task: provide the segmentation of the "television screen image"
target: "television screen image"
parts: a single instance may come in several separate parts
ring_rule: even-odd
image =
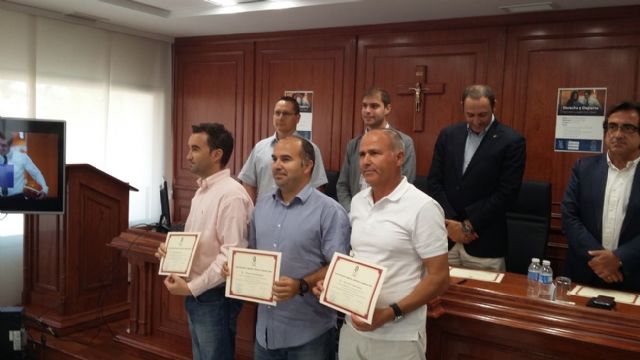
[[[0,118],[0,213],[60,213],[64,212],[65,185],[64,181],[65,159],[65,121],[30,119],[8,118]]]

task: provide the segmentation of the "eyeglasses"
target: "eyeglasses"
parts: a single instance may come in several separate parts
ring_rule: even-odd
[[[280,117],[280,116],[284,117],[288,117],[294,115],[294,113],[290,112],[278,111],[274,111],[273,115],[276,117]]]
[[[618,131],[619,129],[624,133],[628,134],[632,134],[638,132],[639,128],[638,127],[631,124],[624,124],[620,125],[615,123],[606,123],[603,127],[604,130],[612,133]]]

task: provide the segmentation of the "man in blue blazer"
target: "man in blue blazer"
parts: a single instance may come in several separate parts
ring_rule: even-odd
[[[604,139],[607,149],[605,154],[578,160],[573,168],[571,178],[562,203],[562,227],[568,241],[569,248],[564,272],[576,282],[596,286],[623,290],[640,291],[640,172],[636,171],[640,156],[640,104],[624,102],[612,107],[604,123]]]
[[[432,163],[428,179],[428,194],[440,203],[445,212],[449,243],[449,264],[456,266],[504,271],[507,248],[507,235],[506,212],[516,200],[522,181],[525,165],[526,151],[524,138],[509,127],[498,122],[494,114],[495,96],[491,88],[485,85],[473,85],[466,88],[462,97],[463,110],[466,121],[451,125],[443,129],[439,135],[435,146]]]

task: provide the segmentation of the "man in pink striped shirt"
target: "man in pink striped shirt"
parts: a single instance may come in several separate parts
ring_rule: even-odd
[[[174,275],[167,276],[164,283],[171,294],[186,296],[185,305],[188,316],[192,341],[193,359],[234,359],[234,353],[237,316],[243,304],[237,300],[225,297],[224,284],[225,278],[220,271],[227,260],[227,249],[231,247],[246,247],[250,217],[253,210],[252,201],[244,188],[230,176],[230,170],[225,168],[233,150],[233,136],[220,124],[203,123],[192,127],[192,134],[188,140],[189,150],[187,159],[191,166],[191,172],[198,176],[198,188],[192,200],[190,212],[185,225],[185,232],[201,232],[200,242],[197,248],[190,275],[186,280]],[[167,253],[163,243],[159,248],[156,256],[161,257]]]

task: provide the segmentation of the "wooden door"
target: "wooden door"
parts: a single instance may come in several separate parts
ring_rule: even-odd
[[[640,48],[640,36],[637,31],[637,19],[612,19],[564,23],[550,23],[514,27],[509,34],[507,46],[507,60],[505,70],[505,114],[514,119],[515,128],[524,135],[527,141],[527,164],[524,179],[552,182],[552,230],[547,253],[557,271],[562,269],[566,248],[566,240],[561,232],[561,201],[569,180],[573,164],[579,158],[595,154],[568,152],[554,152],[557,100],[558,88],[580,87],[585,88],[607,88],[606,111],[615,103],[625,100],[635,101],[639,100],[638,87],[640,80],[640,64],[637,59]]]
[[[313,115],[312,140],[321,150],[325,169],[339,169],[342,151],[348,140],[349,132],[342,134],[345,127],[348,131],[353,105],[353,88],[355,61],[355,36],[316,36],[318,37],[292,38],[270,41],[261,41],[256,44],[256,100],[254,130],[254,143],[274,133],[272,114],[275,103],[288,90],[313,90]]]
[[[356,91],[356,105],[360,102],[363,93],[369,86],[379,86],[390,92],[392,109],[390,116],[390,124],[413,138],[416,150],[418,175],[425,175],[429,172],[434,145],[440,130],[444,127],[462,119],[460,96],[467,85],[478,83],[488,83],[500,96],[502,81],[503,52],[499,50],[504,48],[504,28],[489,28],[470,31],[439,31],[369,36],[364,36],[359,40]],[[434,93],[421,95],[420,108],[416,109],[416,98],[410,87],[415,87],[418,82],[424,87],[429,87]],[[363,131],[359,105],[355,106],[353,129],[353,136]]]
[[[188,138],[191,134],[191,125],[203,122],[221,122],[233,134],[235,141],[234,151],[228,165],[233,175],[239,171],[250,148],[246,139],[251,136],[250,126],[253,115],[253,46],[252,42],[229,44],[212,44],[191,39],[177,39],[175,47],[174,67],[175,79],[174,165],[174,222],[184,222],[188,215],[191,199],[196,188],[195,177],[191,172],[186,159]]]

